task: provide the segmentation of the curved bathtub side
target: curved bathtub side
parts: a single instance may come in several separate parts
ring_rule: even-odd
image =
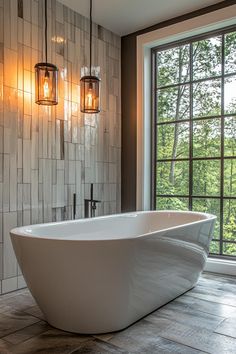
[[[25,238],[12,235],[12,240],[17,259],[27,284],[36,301],[50,324],[58,328],[68,331],[80,333],[102,333],[119,330],[129,325],[130,321],[127,315],[129,306],[131,277],[134,268],[133,261],[133,251],[130,241],[123,240],[119,241],[91,242],[43,240],[29,237]]]
[[[195,285],[206,262],[211,235],[213,230],[214,220],[205,220],[204,222],[150,234],[140,238],[83,242],[79,241],[54,240],[29,237],[23,237],[12,234],[13,245],[19,263],[28,286],[50,324],[54,326],[68,331],[80,333],[103,333],[120,330],[124,328],[190,289]]]
[[[139,313],[140,318],[160,307],[189,290],[196,285],[200,275],[205,266],[209,250],[209,246],[214,226],[214,220],[207,220],[203,223],[192,225],[187,225],[183,227],[161,233],[156,237],[152,235],[146,239],[137,240],[136,247],[135,262],[132,289],[132,296],[133,300],[130,304],[130,309],[131,313]]]

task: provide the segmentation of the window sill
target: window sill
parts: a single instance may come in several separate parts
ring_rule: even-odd
[[[208,258],[204,271],[209,272],[236,276],[236,261],[220,259],[216,258]]]

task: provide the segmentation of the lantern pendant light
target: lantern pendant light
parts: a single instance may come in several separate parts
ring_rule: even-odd
[[[47,0],[45,0],[45,57],[46,61],[41,63],[37,63],[35,66],[35,102],[40,105],[45,105],[49,106],[58,104],[58,68],[53,64],[47,62]]]
[[[81,109],[80,107],[81,112],[91,114],[100,112],[100,101],[99,97],[100,93],[100,79],[97,77],[92,75],[91,70],[92,47],[92,0],[90,0],[90,70],[89,75],[85,76],[83,76],[80,80],[80,103]]]

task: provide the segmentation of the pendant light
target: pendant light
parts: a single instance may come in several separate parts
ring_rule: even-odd
[[[45,105],[49,106],[58,104],[58,68],[53,64],[47,62],[47,0],[45,0],[45,57],[46,61],[41,63],[37,63],[35,66],[35,102],[40,105]]]
[[[90,70],[89,75],[85,76],[83,76],[80,80],[80,107],[81,112],[91,114],[100,112],[100,101],[99,97],[100,93],[100,79],[97,77],[92,75],[91,70],[92,47],[92,0],[90,0],[90,64]]]

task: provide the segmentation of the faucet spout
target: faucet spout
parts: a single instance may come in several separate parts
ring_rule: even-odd
[[[84,202],[84,214],[85,218],[88,218],[95,217],[95,212],[97,208],[97,203],[100,203],[101,201],[93,199],[93,182],[90,187],[90,199],[85,199]]]

